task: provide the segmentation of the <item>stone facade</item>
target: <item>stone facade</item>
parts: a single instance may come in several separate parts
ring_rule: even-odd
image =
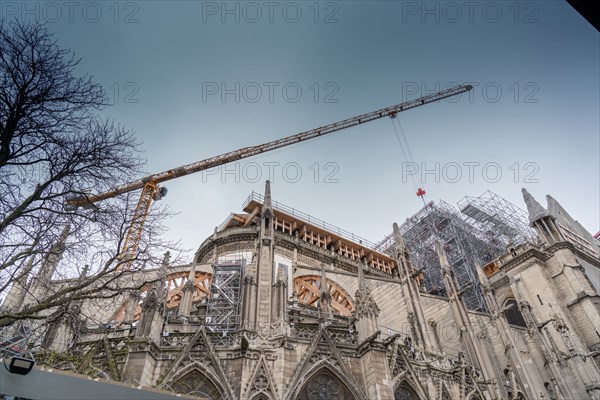
[[[146,271],[138,279],[152,281],[159,277],[170,285],[149,285],[143,294],[123,293],[117,300],[84,302],[53,313],[38,359],[44,364],[109,379],[165,389],[202,398],[255,400],[428,399],[600,399],[600,298],[598,294],[598,245],[587,237],[552,197],[547,211],[528,194],[524,194],[533,227],[539,232],[539,241],[512,248],[488,265],[476,269],[489,313],[470,311],[464,306],[443,246],[437,246],[447,298],[423,292],[396,224],[392,254],[376,254],[348,248],[343,240],[324,228],[310,230],[298,220],[286,219],[272,207],[268,182],[263,201],[251,212],[233,217],[200,245],[191,265],[171,266],[167,255],[161,267]],[[222,265],[240,270],[237,309],[218,308],[229,293],[211,285]],[[59,261],[51,259],[28,295],[12,290],[3,306],[17,308],[39,289],[70,283],[51,281],[51,264]],[[221,329],[215,309],[228,313],[222,319],[234,324],[233,328]]]

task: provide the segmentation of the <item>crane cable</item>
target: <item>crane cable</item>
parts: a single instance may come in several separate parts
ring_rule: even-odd
[[[395,134],[406,162],[412,163],[415,167],[416,165],[412,152],[403,129],[397,116],[392,116],[392,124],[394,128]],[[425,207],[427,206],[424,198],[425,192],[422,188],[422,182],[418,173],[416,174],[410,174],[414,189],[418,197],[421,198]],[[440,282],[435,280],[435,278],[430,275],[429,271],[423,270],[423,278],[426,288],[428,284],[433,287],[426,289],[429,294],[433,288],[440,288]],[[424,222],[426,223],[439,241],[440,233],[433,220],[431,214],[427,214]],[[439,276],[442,281],[441,288],[445,290],[445,285],[443,282],[443,278]],[[398,128],[393,120],[397,120]],[[425,267],[425,265],[420,265],[421,269]]]
[[[396,137],[400,146],[401,151],[405,161],[416,167],[416,163],[405,134],[403,129],[397,116],[393,116],[391,119],[395,134]],[[416,175],[411,173],[410,175],[413,186],[415,191],[419,197],[423,198],[424,197],[418,193],[424,192],[421,187],[422,183],[417,173]],[[397,121],[397,127],[394,121]]]

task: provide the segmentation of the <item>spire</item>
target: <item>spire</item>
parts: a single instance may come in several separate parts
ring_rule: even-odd
[[[476,259],[475,264],[475,268],[480,285],[483,290],[486,291],[490,290],[490,284],[488,278],[479,262]]]
[[[81,279],[85,279],[87,277],[90,270],[90,268],[89,264],[85,264],[80,275]]]
[[[163,301],[167,301],[166,300],[168,289],[166,283],[167,273],[168,275],[168,270],[170,266],[170,252],[166,251],[163,256],[163,259],[159,271],[159,280],[155,284],[156,289]]]
[[[436,252],[437,252],[442,270],[450,270],[450,265],[448,261],[446,253],[442,246],[440,242],[436,240],[435,244]]]
[[[61,256],[65,249],[66,245],[66,241],[70,232],[70,225],[66,225],[63,229],[61,233],[57,242],[51,247],[50,252],[51,254],[55,254],[59,257]]]
[[[372,296],[367,285],[364,275],[363,265],[358,265],[358,280],[359,286],[355,296],[355,306],[354,315],[356,318],[356,325],[359,342],[363,342],[368,338],[373,338],[375,333],[379,331],[379,328],[377,320],[380,311],[376,302]]]
[[[399,255],[403,255],[405,251],[405,244],[400,232],[398,224],[394,222],[393,225],[393,235],[396,247],[397,252]]]
[[[360,291],[364,291],[364,290],[368,291],[368,286],[367,288],[366,282],[364,276],[364,271],[362,267],[362,266],[359,265],[357,269],[358,269],[358,286],[359,286],[358,290]]]
[[[165,279],[170,263],[170,258],[171,256],[169,251],[168,251],[164,253],[163,258],[160,269],[161,278]]]
[[[269,210],[272,209],[271,192],[270,182],[268,179],[265,183],[264,203],[264,208]]]
[[[24,306],[25,297],[26,297],[29,285],[31,281],[28,282],[30,273],[34,266],[34,257],[32,256],[26,262],[22,272],[18,273],[16,278],[2,306],[5,310],[17,312]]]
[[[151,288],[141,305],[141,314],[136,328],[135,337],[146,337],[151,339],[157,343],[160,339],[160,332],[162,329],[162,321],[160,321],[164,307],[160,300],[155,288]]]
[[[320,286],[321,291],[321,295],[322,295],[326,292],[328,292],[327,287],[327,279],[324,265],[322,263],[321,268],[321,288]]]
[[[29,278],[29,274],[30,274],[34,266],[34,257],[30,257],[27,261],[23,272],[17,279],[17,282],[21,283],[24,288]]]
[[[69,233],[70,233],[70,225],[67,224],[63,229],[59,237],[58,243],[63,245],[64,247],[64,243],[65,243]]]
[[[413,269],[410,263],[403,238],[402,237],[397,223],[393,223],[393,235],[395,240],[398,264],[399,274],[401,281],[404,304],[406,305],[409,319],[408,320],[411,324],[411,331],[416,342],[424,346],[428,351],[437,352],[439,349],[435,346],[438,342],[434,333],[427,325],[419,290],[420,282],[420,278],[413,277]]]
[[[395,249],[398,266],[397,272],[399,277],[403,278],[409,275],[408,257],[407,256],[405,243],[402,237],[397,223],[393,223],[393,236],[395,244]]]
[[[459,294],[459,289],[455,280],[454,273],[448,260],[448,257],[446,251],[443,246],[439,241],[435,241],[435,248],[438,255],[439,260],[442,273],[447,292],[450,297],[453,295],[457,297]]]
[[[328,289],[328,281],[327,279],[324,265],[322,263],[321,268],[320,291],[319,306],[321,310],[321,314],[323,319],[329,319],[331,316],[331,311],[330,307],[331,301],[331,296]]]
[[[365,316],[370,316],[377,317],[379,314],[379,309],[369,290],[368,286],[364,277],[364,268],[361,264],[358,267],[358,289],[355,295],[355,301],[356,305],[355,312],[358,319],[359,319]]]
[[[453,273],[445,250],[442,244],[436,240],[435,245],[439,258],[440,264],[444,278],[444,281],[450,302],[451,313],[454,321],[460,328],[460,336],[470,362],[473,366],[478,367],[482,370],[484,378],[488,379],[494,375],[491,365],[492,365],[485,347],[481,347],[477,342],[476,336],[472,327],[471,317],[464,303],[461,299],[461,295]]]
[[[251,289],[249,294],[250,300],[246,308],[248,317],[246,321],[249,329],[257,329],[259,335],[267,336],[273,333],[271,325],[278,316],[275,312],[280,310],[278,299],[282,295],[274,286],[275,245],[274,240],[274,215],[271,202],[271,192],[270,183],[267,179],[265,183],[265,188],[259,233],[259,239],[256,243],[256,253],[252,254],[257,256],[255,265],[256,273],[250,268],[246,270],[256,277],[255,283],[246,287]],[[287,301],[287,298],[283,299],[279,299]]]
[[[38,274],[45,282],[49,282],[52,278],[53,275],[64,252],[66,245],[66,241],[68,237],[70,230],[70,225],[66,225],[63,229],[59,237],[57,242],[51,246],[43,261]]]
[[[524,187],[522,190],[524,200],[526,204],[529,216],[530,224],[542,218],[550,215],[548,211],[543,207],[541,205]]]

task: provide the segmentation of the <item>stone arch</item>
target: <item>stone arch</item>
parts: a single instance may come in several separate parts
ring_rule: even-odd
[[[335,369],[328,366],[322,365],[320,368],[316,369],[308,376],[303,379],[302,385],[298,385],[296,392],[291,398],[298,400],[311,400],[315,399],[324,400],[358,400],[362,398],[352,386],[347,378],[341,377]]]
[[[259,393],[251,398],[251,400],[272,400],[271,397],[270,397],[263,393]]]
[[[310,306],[317,307],[320,300],[321,286],[321,277],[318,275],[303,275],[294,277],[294,290],[298,298],[299,303]],[[337,282],[327,277],[328,292],[331,298],[331,305],[335,313],[350,317],[356,306],[349,293]]]
[[[350,391],[354,399],[359,400],[367,399],[363,391],[357,384],[352,373],[340,355],[326,327],[321,325],[311,344],[305,351],[301,361],[295,370],[283,394],[283,399],[295,399],[307,380],[323,368],[327,369],[337,377]]]
[[[521,312],[518,304],[515,298],[509,298],[505,299],[503,303],[503,313],[507,321],[511,325],[527,328],[527,325]]]
[[[417,392],[414,388],[415,386],[409,383],[408,380],[402,380],[394,390],[394,400],[421,400],[421,397],[417,393]]]
[[[495,295],[498,305],[502,305],[503,304],[509,299],[515,299],[516,297],[510,286],[506,286],[508,287],[502,287],[498,288],[495,292]]]
[[[227,399],[226,392],[216,376],[207,368],[202,364],[198,362],[194,362],[179,370],[165,386],[171,390],[178,393],[202,397],[204,396],[209,400],[216,400]]]

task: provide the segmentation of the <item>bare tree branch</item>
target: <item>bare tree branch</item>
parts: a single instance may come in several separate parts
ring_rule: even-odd
[[[147,219],[138,250],[132,260],[123,260],[120,254],[137,202],[136,194],[128,194],[80,209],[66,209],[66,199],[95,192],[102,192],[142,174],[144,162],[140,155],[138,142],[130,131],[112,121],[99,118],[97,113],[108,105],[105,90],[88,75],[78,76],[76,71],[79,61],[70,50],[60,48],[53,36],[44,25],[0,22],[0,292],[5,293],[10,287],[26,292],[26,303],[0,307],[0,327],[10,325],[19,320],[47,318],[58,308],[82,300],[111,298],[127,291],[138,291],[147,283],[131,277],[148,265],[161,263],[157,255],[175,246],[160,239],[168,212],[164,207],[154,207]],[[125,263],[132,266],[130,270],[116,270]]]

